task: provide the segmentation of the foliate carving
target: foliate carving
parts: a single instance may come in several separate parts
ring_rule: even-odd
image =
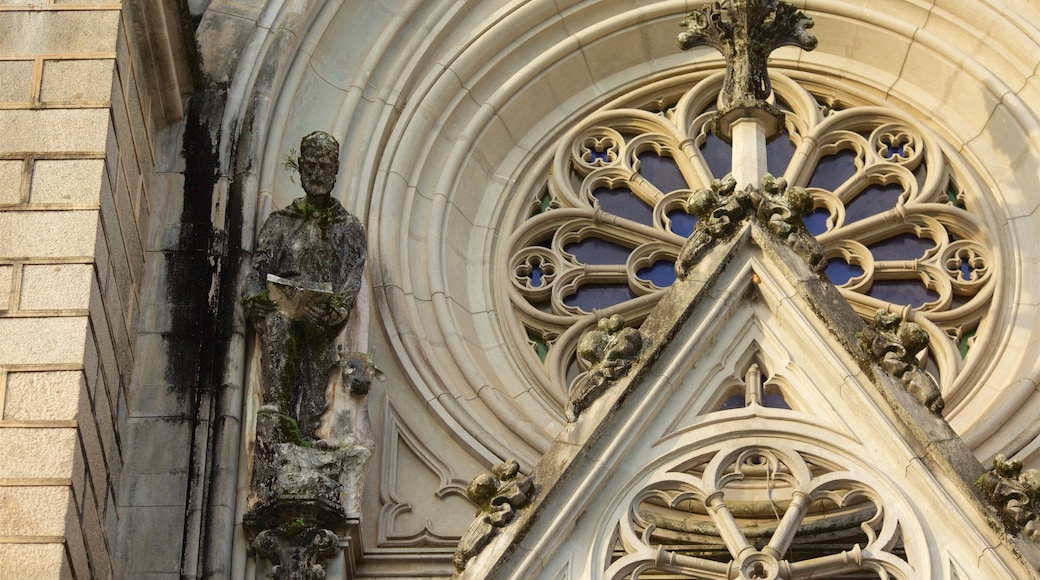
[[[291,522],[282,529],[266,530],[257,535],[252,544],[253,549],[259,554],[276,563],[269,572],[269,577],[275,580],[322,580],[326,578],[325,560],[337,551],[339,544],[338,536],[332,531],[325,529],[315,529],[308,526],[301,520],[297,522]]]
[[[1040,526],[1037,521],[1040,514],[1040,470],[1032,469],[1023,470],[1023,464],[1017,460],[1009,460],[1003,455],[997,455],[993,461],[993,468],[982,475],[975,484],[996,508],[1004,524],[1013,532],[1021,532],[1034,542],[1040,543]]]
[[[756,207],[756,214],[758,221],[773,234],[783,240],[804,258],[814,272],[821,273],[827,268],[827,262],[822,248],[817,240],[808,231],[803,222],[803,217],[814,209],[814,200],[807,190],[801,187],[789,186],[785,178],[775,178],[768,173],[761,179],[761,190],[750,190],[751,203]]]
[[[518,462],[514,459],[493,466],[491,474],[482,474],[473,479],[467,490],[467,495],[480,509],[476,518],[459,541],[453,560],[455,568],[460,572],[464,570],[468,561],[478,554],[491,540],[500,528],[512,522],[517,510],[525,506],[530,500],[533,484],[533,479],[520,473]]]
[[[768,60],[772,51],[782,46],[792,45],[807,50],[814,50],[818,40],[806,30],[813,26],[813,20],[791,5],[778,0],[731,0],[724,3],[715,2],[687,15],[680,24],[688,29],[678,35],[677,42],[682,51],[705,44],[719,51],[727,60],[727,71],[721,98],[725,107],[767,99],[772,91],[767,68]]]
[[[750,198],[746,191],[736,192],[736,181],[731,175],[721,180],[713,180],[709,188],[701,188],[691,194],[686,203],[687,211],[696,216],[698,220],[693,232],[680,252],[676,264],[676,271],[679,278],[684,279],[689,269],[699,261],[712,246],[734,234],[751,208]]]
[[[629,371],[641,352],[644,338],[638,329],[626,328],[624,318],[616,314],[599,321],[597,329],[585,333],[580,340],[577,351],[578,357],[588,365],[589,370],[578,378],[571,394],[566,414],[569,421],[575,421],[583,410],[587,408],[602,392],[608,383],[616,381],[625,376]]]
[[[713,132],[729,141],[728,125],[734,112],[739,116],[752,116],[766,121],[772,117],[775,127],[766,129],[770,137],[783,132],[784,113],[765,101],[773,94],[767,67],[771,52],[781,46],[794,45],[806,50],[814,50],[818,40],[806,30],[814,25],[812,19],[785,2],[773,0],[730,0],[724,3],[715,2],[687,15],[680,24],[688,29],[677,36],[678,45],[683,50],[705,45],[717,49],[726,59],[726,74],[719,98],[720,108],[712,123]]]
[[[912,322],[904,322],[899,314],[879,309],[875,316],[873,326],[866,329],[860,336],[861,345],[865,352],[887,372],[896,377],[911,395],[938,416],[944,407],[944,401],[936,384],[920,365],[917,355],[929,345],[929,336],[921,326]]]
[[[783,240],[805,258],[814,272],[821,273],[827,268],[827,261],[820,245],[805,227],[802,218],[813,209],[813,198],[804,188],[788,186],[786,180],[767,174],[762,177],[760,189],[749,185],[744,191],[735,191],[736,181],[731,177],[713,181],[710,188],[697,189],[687,200],[687,210],[698,218],[694,231],[683,247],[676,262],[676,274],[681,279],[685,278],[690,268],[698,262],[710,248],[734,234],[745,219],[753,215],[769,232]]]

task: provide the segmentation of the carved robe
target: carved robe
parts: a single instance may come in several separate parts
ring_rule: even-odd
[[[261,337],[262,353],[262,379],[265,405],[274,405],[295,420],[304,439],[313,439],[328,405],[325,393],[330,372],[336,360],[335,340],[345,324],[359,292],[364,268],[366,244],[364,230],[359,221],[335,199],[325,209],[318,209],[300,197],[284,209],[273,213],[262,227],[253,256],[252,270],[247,280],[245,295],[247,310],[251,300],[266,298],[267,276],[271,274],[305,285],[331,284],[334,303],[343,314],[330,316],[329,324],[316,324],[304,319],[291,319],[280,310],[252,317],[253,324]]]

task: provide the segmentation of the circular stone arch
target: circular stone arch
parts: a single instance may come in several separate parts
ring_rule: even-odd
[[[546,378],[532,371],[525,333],[510,322],[503,242],[542,176],[558,139],[576,121],[632,90],[688,72],[723,66],[720,57],[704,49],[681,53],[674,45],[680,17],[700,3],[680,1],[474,0],[470,2],[401,0],[371,3],[379,27],[340,0],[301,0],[273,13],[268,31],[292,30],[289,53],[275,52],[286,46],[265,41],[241,67],[246,105],[238,115],[239,138],[258,141],[238,150],[238,166],[246,159],[256,211],[247,203],[247,227],[295,196],[295,187],[279,168],[286,153],[311,129],[326,128],[344,143],[338,197],[368,225],[374,308],[372,335],[381,330],[402,376],[440,422],[475,456],[489,461],[511,455],[534,464],[563,425],[562,409],[539,386]],[[813,16],[820,47],[809,53],[787,48],[775,52],[772,64],[812,87],[838,86],[908,113],[954,144],[971,164],[989,196],[979,202],[1002,252],[1001,280],[986,330],[985,355],[963,373],[947,417],[980,457],[1003,451],[1032,457],[1036,428],[1029,428],[1040,407],[1036,390],[1040,320],[1036,320],[1037,289],[1025,283],[1023,273],[1040,262],[1035,191],[1040,191],[1039,91],[1028,56],[1040,50],[1040,38],[1021,22],[1035,21],[1037,11],[1020,2],[1009,12],[984,2],[949,2],[930,7],[900,0],[861,3],[816,0],[793,3]]]

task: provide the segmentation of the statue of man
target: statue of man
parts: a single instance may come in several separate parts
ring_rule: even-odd
[[[306,195],[293,201],[287,208],[274,212],[263,225],[257,241],[244,295],[246,312],[261,339],[264,407],[287,415],[296,421],[303,439],[312,441],[329,404],[325,396],[330,374],[336,368],[336,338],[344,327],[360,290],[366,250],[365,232],[359,221],[331,196],[339,168],[339,144],[331,135],[319,131],[302,138],[298,163],[299,176]]]

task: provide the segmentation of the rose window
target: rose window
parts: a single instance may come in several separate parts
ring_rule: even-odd
[[[790,78],[774,73],[774,103],[786,113],[787,132],[766,145],[768,171],[810,191],[816,207],[803,221],[823,246],[829,265],[826,273],[859,315],[869,319],[879,307],[896,312],[926,328],[932,339],[922,361],[942,386],[948,385],[964,366],[993,293],[994,249],[971,205],[980,193],[970,171],[948,143],[890,109],[805,90]],[[543,185],[510,239],[511,298],[531,346],[563,401],[565,386],[579,371],[573,352],[578,338],[601,317],[619,312],[630,325],[638,326],[675,279],[674,261],[697,220],[683,206],[690,193],[731,172],[732,147],[710,133],[708,127],[721,85],[721,75],[701,76],[692,89],[666,97],[635,96],[626,106],[600,110],[569,131],[557,148]]]

